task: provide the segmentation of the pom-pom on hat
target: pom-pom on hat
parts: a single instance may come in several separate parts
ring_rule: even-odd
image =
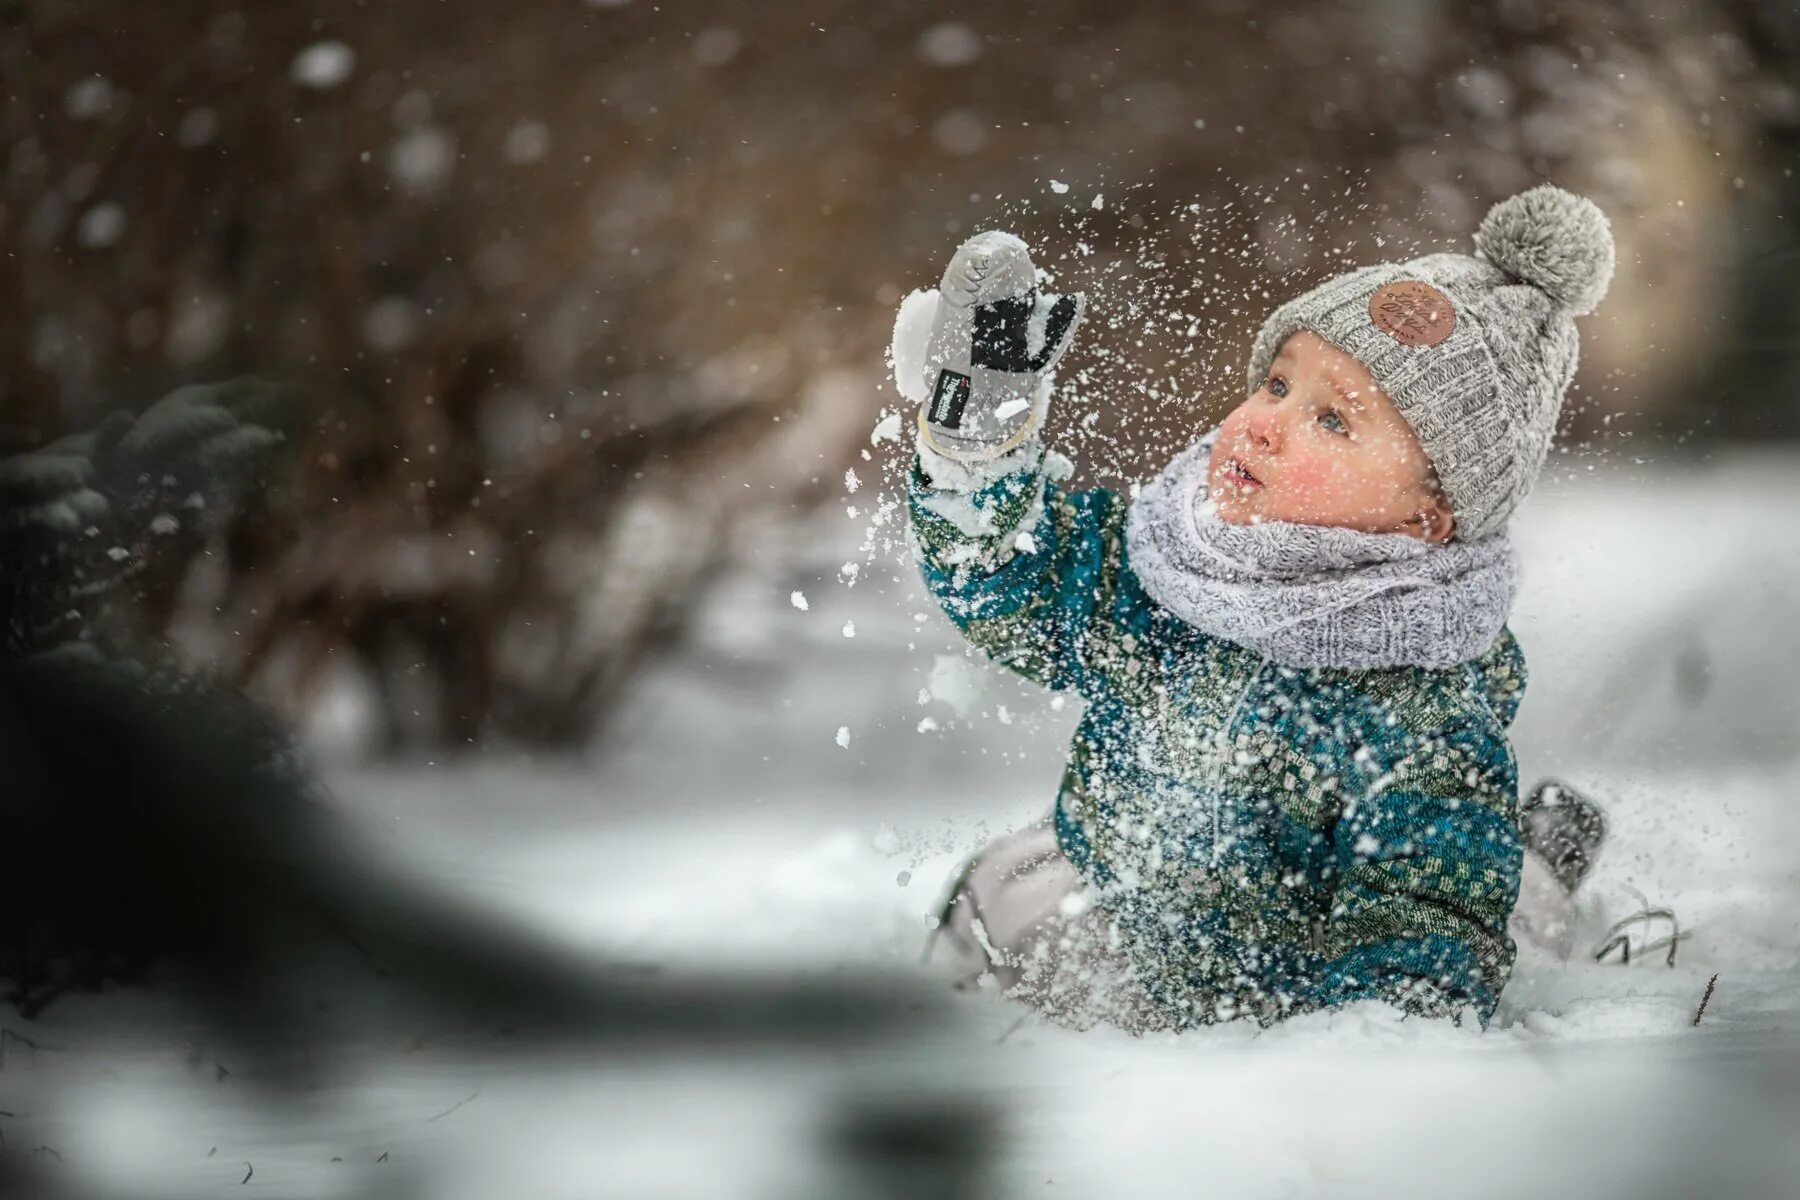
[[[1615,250],[1608,220],[1592,201],[1545,183],[1493,205],[1474,236],[1478,254],[1436,253],[1400,263],[1377,263],[1336,277],[1280,306],[1268,317],[1253,343],[1248,373],[1250,389],[1258,389],[1283,341],[1298,329],[1309,329],[1361,361],[1414,430],[1440,478],[1456,522],[1455,538],[1471,541],[1500,529],[1533,485],[1546,459],[1565,393],[1579,361],[1575,317],[1591,313],[1606,293],[1614,270]]]

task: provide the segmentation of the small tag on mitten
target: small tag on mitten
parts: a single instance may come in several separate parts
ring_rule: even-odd
[[[939,374],[933,393],[928,411],[928,420],[932,423],[951,430],[960,429],[963,412],[971,394],[971,377],[944,368]]]

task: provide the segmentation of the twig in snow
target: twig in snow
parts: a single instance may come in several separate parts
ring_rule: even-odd
[[[1692,1021],[1692,1025],[1697,1027],[1700,1022],[1714,989],[1719,974],[1714,973],[1709,980]]]
[[[449,1108],[433,1116],[426,1119],[427,1123],[439,1120],[453,1113],[479,1096],[481,1091],[479,1087],[467,1097],[453,1105]]]
[[[1657,920],[1666,921],[1671,931],[1669,935],[1648,942],[1637,947],[1635,952],[1641,955],[1667,947],[1666,965],[1674,967],[1678,945],[1692,936],[1691,931],[1682,931],[1672,911],[1666,908],[1647,908],[1621,919],[1608,930],[1605,941],[1594,952],[1594,961],[1603,963],[1614,950],[1620,951],[1620,964],[1627,965],[1631,962],[1634,950],[1629,931],[1630,926],[1642,923],[1646,926]]]
[[[254,1174],[254,1168],[252,1163],[245,1161],[247,1169],[247,1173],[240,1181],[240,1185],[247,1184]]]

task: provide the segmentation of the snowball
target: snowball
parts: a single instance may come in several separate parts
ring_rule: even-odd
[[[874,427],[871,432],[870,441],[872,445],[887,441],[897,441],[900,434],[901,420],[899,412],[892,412],[883,416]]]
[[[844,479],[846,491],[852,493],[858,490],[861,485],[860,479],[853,468],[848,468],[845,473]]]
[[[331,89],[345,82],[354,70],[356,59],[355,52],[342,41],[328,40],[315,43],[302,50],[291,62],[290,77],[296,84],[320,90]]]
[[[1024,411],[1030,407],[1030,400],[1023,398],[1015,398],[1004,403],[997,408],[995,412],[996,419],[1005,420]]]
[[[809,607],[807,599],[801,591],[797,590],[790,593],[790,602],[794,608],[803,611],[807,611]]]
[[[842,748],[848,748],[851,738],[851,733],[848,726],[840,726],[837,731],[835,737],[836,744]]]
[[[855,637],[855,629],[853,621],[846,620],[842,628],[842,636],[847,639]]]
[[[1069,191],[1069,185],[1058,180],[1050,179],[1049,185],[1053,193],[1060,195],[1065,194]]]
[[[1038,547],[1030,532],[1022,531],[1015,538],[1013,544],[1016,549],[1027,554],[1035,553]]]
[[[1104,197],[1103,193],[1097,193],[1091,203],[1091,208],[1095,210],[1100,210],[1104,208]]]

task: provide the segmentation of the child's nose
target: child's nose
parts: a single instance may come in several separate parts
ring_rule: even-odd
[[[1281,443],[1281,405],[1273,403],[1253,405],[1249,411],[1246,424],[1251,438],[1269,451],[1278,451]]]

